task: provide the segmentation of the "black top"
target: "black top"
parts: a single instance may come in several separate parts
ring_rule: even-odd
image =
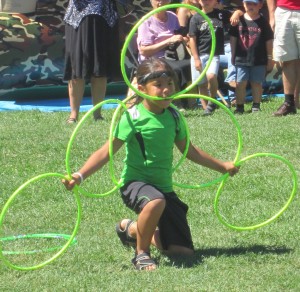
[[[199,55],[204,54],[210,54],[211,48],[212,40],[210,29],[207,22],[199,13],[193,15],[190,22],[189,35],[191,36],[195,36],[197,44],[198,50]],[[216,37],[216,46],[215,55],[224,55],[224,30],[230,23],[231,12],[224,10],[214,9],[211,13],[206,14],[210,19],[213,25]]]
[[[245,66],[262,65],[267,65],[268,59],[267,57],[266,42],[273,39],[273,32],[269,24],[266,19],[262,16],[255,20],[248,20],[243,16],[242,16],[238,25],[234,27],[232,26],[229,32],[231,36],[238,38],[237,42],[235,60],[235,65]]]

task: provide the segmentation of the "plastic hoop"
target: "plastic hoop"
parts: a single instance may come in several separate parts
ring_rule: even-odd
[[[190,10],[194,10],[202,16],[207,22],[210,29],[211,34],[212,38],[212,46],[208,61],[205,67],[199,76],[194,82],[184,89],[173,95],[169,97],[174,99],[174,97],[185,93],[189,91],[199,83],[205,75],[211,63],[214,56],[215,49],[216,43],[216,39],[215,35],[214,28],[208,16],[199,9],[197,7],[185,4],[168,4],[155,9],[151,11],[142,17],[134,26],[130,32],[124,43],[121,53],[121,70],[124,80],[130,89],[131,88],[137,95],[147,99],[158,100],[163,100],[159,97],[154,97],[141,92],[133,86],[127,76],[126,71],[125,64],[125,60],[127,49],[134,35],[142,23],[153,15],[159,12],[166,10],[175,8],[184,7]]]
[[[0,241],[4,242],[5,241],[11,241],[24,239],[35,238],[56,238],[69,240],[71,236],[69,235],[63,234],[46,233],[42,234],[29,234],[12,236],[1,238],[0,237]],[[64,246],[56,246],[54,247],[44,249],[28,251],[3,251],[1,252],[5,255],[13,255],[26,254],[30,254],[46,252],[54,251],[62,248]],[[73,239],[70,244],[69,247],[77,244],[78,242],[76,238],[73,238]]]
[[[195,94],[183,94],[175,97],[174,99],[189,98],[200,98],[214,103],[221,108],[229,115],[235,126],[237,131],[237,137],[238,145],[236,155],[234,159],[235,163],[239,158],[242,150],[243,144],[241,129],[239,124],[233,113],[224,105],[218,101],[212,98],[206,96]],[[184,188],[195,189],[197,189],[211,186],[224,180],[226,176],[226,174],[224,174],[219,177],[209,182],[196,185],[180,184],[182,183],[173,182],[173,185]],[[182,163],[185,157],[179,162]],[[176,169],[177,169],[179,165],[178,165]]]
[[[110,99],[103,101],[98,104],[89,110],[80,120],[74,130],[71,136],[67,146],[65,163],[66,165],[66,170],[69,178],[71,177],[72,171],[71,173],[70,163],[71,149],[76,136],[76,135],[82,126],[85,121],[92,115],[92,113],[105,104],[110,103],[118,103],[124,107],[124,103],[127,99],[123,101],[121,101],[117,99]],[[97,194],[92,194],[83,189],[81,186],[77,186],[78,189],[80,193],[86,196],[91,197],[97,198],[107,196],[113,193],[120,188],[121,184],[119,181],[111,190],[110,190],[105,193]],[[112,146],[110,146],[110,158],[111,156]],[[112,129],[112,124],[111,127]],[[110,169],[111,171],[111,166]]]
[[[11,268],[18,270],[35,270],[43,267],[48,264],[52,262],[64,253],[67,249],[72,243],[78,230],[80,224],[81,216],[81,202],[76,188],[74,188],[74,194],[77,204],[77,220],[73,231],[65,245],[53,256],[49,259],[39,264],[32,266],[23,266],[15,265],[8,260],[4,255],[2,248],[2,245],[0,245],[0,259],[2,259],[5,264]],[[57,173],[45,173],[32,178],[23,184],[10,196],[8,200],[4,206],[2,211],[0,215],[0,230],[1,230],[6,213],[11,205],[13,201],[21,192],[24,189],[30,184],[45,178],[52,177],[57,177],[62,179],[66,179],[64,175]]]
[[[286,159],[281,156],[271,153],[257,153],[246,157],[237,162],[236,165],[239,166],[248,160],[253,158],[260,157],[271,157],[279,160],[286,164],[290,170],[292,174],[293,180],[293,188],[291,194],[289,198],[283,207],[274,215],[270,218],[258,224],[250,226],[236,226],[228,223],[220,213],[218,208],[220,195],[225,183],[230,175],[226,174],[217,191],[214,204],[214,209],[217,216],[220,222],[229,228],[239,231],[254,230],[258,228],[262,227],[272,222],[280,216],[288,207],[292,201],[297,191],[297,185],[298,185],[296,172],[292,164]]]

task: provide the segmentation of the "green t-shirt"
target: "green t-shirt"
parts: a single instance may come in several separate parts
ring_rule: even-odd
[[[183,122],[179,114],[175,112],[179,117],[175,118],[174,113],[167,109],[161,114],[155,114],[149,111],[140,103],[127,111],[123,114],[120,121],[115,130],[114,136],[119,139],[125,141],[126,145],[126,156],[124,160],[125,164],[122,174],[122,178],[124,184],[130,181],[141,181],[153,185],[163,192],[170,192],[173,190],[172,185],[172,167],[174,142],[186,138],[186,130]]]

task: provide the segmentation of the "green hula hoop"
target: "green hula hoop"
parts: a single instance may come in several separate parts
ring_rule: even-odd
[[[39,269],[52,262],[64,253],[67,249],[74,241],[75,236],[77,233],[80,224],[81,216],[81,203],[78,192],[74,188],[74,194],[77,204],[77,220],[74,228],[72,233],[69,237],[67,241],[59,251],[49,259],[43,262],[33,266],[23,266],[15,265],[6,258],[2,249],[2,245],[0,245],[0,257],[6,265],[13,269],[26,271]],[[14,199],[20,194],[22,190],[26,188],[29,184],[34,183],[42,179],[45,179],[51,177],[57,177],[62,179],[66,179],[64,175],[57,173],[45,173],[32,178],[19,187],[9,198],[2,210],[0,216],[0,232],[2,227],[5,216]]]
[[[53,238],[58,239],[62,239],[69,240],[71,236],[66,234],[42,233],[44,234],[28,234],[12,236],[1,238],[0,237],[0,241],[4,242],[7,241],[12,241],[25,239],[36,238],[45,238],[49,239]],[[1,252],[5,255],[16,255],[25,254],[27,255],[37,253],[48,252],[58,250],[62,248],[63,247],[61,244],[60,246],[56,246],[49,248],[27,251],[8,251],[4,250]],[[75,239],[74,237],[69,246],[70,247],[77,244],[78,242],[76,238]]]
[[[70,165],[71,149],[74,142],[76,136],[78,132],[81,128],[83,124],[93,113],[95,111],[100,108],[105,104],[110,103],[118,103],[122,105],[124,108],[124,101],[123,101],[116,99],[108,99],[104,101],[103,101],[96,105],[87,112],[80,120],[74,130],[71,136],[67,146],[65,162],[67,174],[69,179],[71,178],[72,173]],[[76,186],[76,187],[80,193],[86,196],[96,198],[107,196],[113,193],[119,189],[121,185],[121,182],[118,182],[112,189],[104,193],[96,194],[92,194],[88,192],[80,186]],[[110,151],[112,151],[112,146],[110,146]],[[110,152],[110,158],[112,154]]]
[[[282,215],[283,213],[289,206],[295,196],[297,189],[298,184],[296,171],[291,163],[286,159],[281,156],[271,153],[257,153],[246,157],[237,162],[236,165],[239,166],[248,160],[253,158],[260,157],[271,157],[279,160],[286,164],[290,170],[292,174],[293,180],[293,186],[291,194],[289,198],[283,207],[274,215],[270,218],[262,222],[255,225],[249,226],[236,226],[229,223],[224,218],[220,213],[218,208],[220,196],[225,183],[230,175],[226,174],[217,191],[214,203],[214,209],[217,216],[220,222],[229,228],[239,231],[254,230],[264,226],[272,222]]]
[[[131,88],[137,95],[147,99],[156,100],[161,100],[164,98],[151,96],[141,92],[133,86],[127,76],[126,72],[125,63],[126,53],[129,45],[134,35],[142,23],[153,15],[162,11],[175,8],[184,7],[190,10],[193,10],[200,14],[207,22],[211,33],[212,39],[212,46],[208,61],[205,67],[199,76],[194,82],[184,89],[173,95],[169,97],[171,98],[183,94],[189,91],[194,87],[202,80],[206,73],[213,59],[216,45],[216,39],[215,35],[214,28],[208,16],[199,9],[197,7],[185,4],[168,4],[155,9],[151,11],[142,17],[134,26],[130,32],[124,43],[121,53],[121,70],[124,80],[130,89]]]
[[[218,101],[210,97],[205,96],[196,94],[183,94],[175,97],[174,100],[178,99],[187,98],[200,98],[214,103],[221,108],[228,114],[236,128],[237,134],[237,141],[238,145],[236,155],[233,161],[236,163],[236,162],[239,158],[242,150],[243,144],[242,136],[241,132],[241,128],[236,118],[232,112],[224,105]],[[182,184],[177,182],[173,182],[173,185],[183,188],[196,189],[207,187],[209,187],[224,180],[227,175],[228,174],[224,174],[219,177],[209,182],[195,185]],[[182,163],[186,156],[187,151],[183,154],[182,158],[177,165],[176,168],[177,169],[181,163]],[[185,123],[186,127],[187,129],[187,125]],[[189,135],[186,137],[189,138]]]

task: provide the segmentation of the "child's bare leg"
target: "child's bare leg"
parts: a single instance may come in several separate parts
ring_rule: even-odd
[[[235,113],[243,113],[244,111],[244,106],[246,94],[246,91],[247,81],[241,81],[243,82],[238,82],[236,85],[236,92],[235,90],[236,96],[236,108]]]
[[[200,84],[199,87],[199,94],[206,96],[210,96],[209,94],[208,87],[208,83],[203,83],[205,84]],[[208,101],[203,99],[200,99],[203,110],[205,110],[207,106]]]
[[[251,82],[252,98],[253,96],[253,103],[259,103],[261,102],[262,92],[263,91],[261,83],[253,82]]]
[[[215,74],[208,74],[207,76],[208,84],[208,88],[210,93],[210,97],[215,98],[216,98],[217,94],[218,86],[218,82],[217,78]]]

